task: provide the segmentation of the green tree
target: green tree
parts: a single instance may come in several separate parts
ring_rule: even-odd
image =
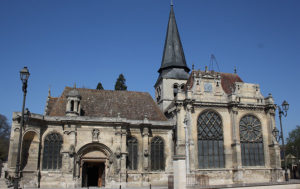
[[[123,74],[120,74],[115,84],[115,90],[127,90],[127,88],[126,83],[125,85],[126,80]]]
[[[7,160],[9,145],[10,131],[10,127],[8,123],[7,119],[4,115],[0,114],[0,159],[5,160]]]
[[[102,85],[100,81],[97,85],[96,89],[99,90],[104,90],[103,86]]]
[[[286,151],[286,155],[288,154],[292,154],[294,156],[298,158],[300,158],[299,155],[300,157],[300,127],[298,124],[295,129],[290,132],[289,131],[289,135],[287,139]]]

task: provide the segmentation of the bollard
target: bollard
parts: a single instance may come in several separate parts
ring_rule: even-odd
[[[121,189],[121,184],[119,188],[120,189]]]
[[[151,189],[151,183],[150,185],[150,189]]]

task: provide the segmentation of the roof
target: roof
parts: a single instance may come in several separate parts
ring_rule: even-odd
[[[183,49],[180,38],[175,18],[174,10],[173,9],[173,5],[171,5],[171,8],[169,18],[168,25],[165,42],[163,56],[161,66],[158,72],[161,73],[163,69],[170,68],[183,68],[188,73],[190,69],[187,67]]]
[[[216,75],[218,75],[219,74],[221,78],[221,85],[223,89],[226,94],[231,94],[233,89],[235,88],[235,82],[243,82],[241,78],[236,74],[229,73],[217,72],[209,72]],[[189,89],[191,89],[193,85],[193,75],[199,75],[199,74],[203,75],[207,74],[206,72],[202,71],[197,71],[193,70],[186,84],[186,88]]]
[[[70,90],[67,95],[67,97],[79,97],[80,99],[80,96],[79,91],[75,88],[71,90]]]
[[[82,116],[99,117],[118,117],[118,114],[123,118],[134,120],[143,120],[146,115],[149,120],[158,121],[167,121],[167,119],[160,110],[149,93],[144,92],[124,91],[103,90],[99,90],[82,88],[76,88],[81,96],[81,100],[80,103],[82,111]],[[65,116],[66,109],[67,95],[73,88],[66,86],[62,94],[59,98],[54,98],[50,97],[48,104],[48,110],[46,111],[46,115],[51,116]]]

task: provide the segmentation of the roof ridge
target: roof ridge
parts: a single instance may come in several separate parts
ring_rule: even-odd
[[[86,88],[77,88],[75,89],[81,90],[85,90],[95,92],[105,91],[114,92],[121,92],[136,93],[148,93],[149,95],[149,92],[136,91],[120,90],[107,90],[105,89],[101,90]],[[66,86],[64,90],[64,92],[67,88],[69,90],[73,88],[73,87]]]

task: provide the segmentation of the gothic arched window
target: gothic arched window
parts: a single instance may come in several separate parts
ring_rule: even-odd
[[[138,160],[138,142],[136,138],[131,136],[127,138],[127,147],[128,151],[127,162],[127,168],[131,170],[137,170]]]
[[[197,124],[198,130],[198,159],[199,167],[200,169],[209,168],[223,168],[224,166],[224,149],[222,121],[220,116],[216,113],[212,111],[203,111],[198,118]]]
[[[257,117],[256,117],[252,115],[247,115],[241,118],[240,123],[239,122],[241,148],[242,164],[244,166],[263,166],[264,164],[264,156],[263,141],[261,128],[261,124]]]
[[[163,140],[159,137],[154,137],[151,142],[151,170],[164,170],[165,166],[164,157],[164,144]]]
[[[60,153],[63,141],[61,135],[60,135],[57,133],[51,133],[46,136],[44,141],[43,160],[43,166],[42,166],[44,170],[53,170],[60,169],[62,164],[62,157]]]

